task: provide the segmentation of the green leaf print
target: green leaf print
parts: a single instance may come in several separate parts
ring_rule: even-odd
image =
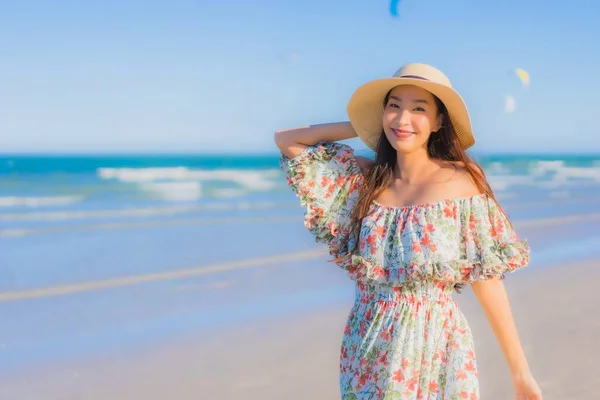
[[[368,362],[372,365],[373,364],[376,362],[378,353],[378,349],[376,347],[372,347],[368,352],[366,355],[366,358]]]
[[[438,381],[439,389],[440,392],[443,392],[445,387],[446,387],[447,381],[447,375],[445,374],[441,374]]]
[[[393,391],[387,393],[384,398],[386,400],[400,400],[402,397],[400,392],[398,391]]]

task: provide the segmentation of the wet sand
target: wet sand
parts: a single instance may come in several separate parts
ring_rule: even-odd
[[[4,400],[29,399],[62,400],[155,399],[202,400],[338,399],[338,363],[340,342],[349,306],[344,308],[336,307],[313,312],[254,322],[243,327],[217,331],[198,337],[186,337],[158,348],[120,355],[111,353],[97,358],[38,367],[37,371],[0,380],[0,398]],[[597,399],[600,392],[600,308],[597,293],[600,280],[599,259],[593,259],[572,265],[567,264],[519,271],[507,277],[506,284],[521,337],[533,371],[544,392],[545,399]],[[514,399],[509,374],[504,358],[481,310],[468,287],[456,297],[471,325],[475,339],[480,377],[482,400]]]

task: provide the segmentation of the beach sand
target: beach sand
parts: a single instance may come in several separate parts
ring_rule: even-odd
[[[0,380],[0,399],[5,400],[61,400],[156,399],[201,400],[339,399],[338,380],[339,348],[346,317],[351,305],[343,308],[333,308],[266,321],[257,321],[240,328],[223,330],[208,336],[185,338],[159,348],[121,356],[110,354],[102,358],[42,367],[36,372]],[[573,264],[527,269],[509,275],[505,281],[522,341],[534,374],[544,391],[545,399],[567,399],[591,400],[600,398],[600,309],[597,294],[600,279],[599,260],[595,259]],[[475,340],[481,387],[481,399],[486,400],[514,399],[508,369],[492,332],[470,289],[466,287],[461,295],[456,296],[471,325]]]

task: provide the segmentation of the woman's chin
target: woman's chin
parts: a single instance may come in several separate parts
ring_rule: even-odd
[[[419,143],[418,143],[413,139],[403,139],[399,140],[397,139],[392,142],[390,142],[390,143],[395,150],[401,153],[410,153],[416,150],[421,147]]]

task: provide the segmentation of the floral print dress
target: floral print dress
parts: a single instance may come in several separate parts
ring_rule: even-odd
[[[335,142],[322,142],[306,149],[293,159],[280,155],[280,166],[285,173],[289,184],[299,197],[305,209],[305,225],[318,242],[325,243],[341,268],[346,270],[356,286],[355,302],[349,314],[342,341],[340,361],[340,389],[343,400],[392,399],[470,399],[479,399],[479,389],[473,341],[468,323],[452,297],[453,286],[498,277],[526,265],[529,260],[529,248],[526,241],[518,239],[505,216],[494,201],[484,194],[411,206],[391,207],[373,202],[362,222],[358,252],[350,253],[354,240],[345,245],[343,239],[349,236],[350,213],[356,202],[359,188],[364,179],[350,146]]]

